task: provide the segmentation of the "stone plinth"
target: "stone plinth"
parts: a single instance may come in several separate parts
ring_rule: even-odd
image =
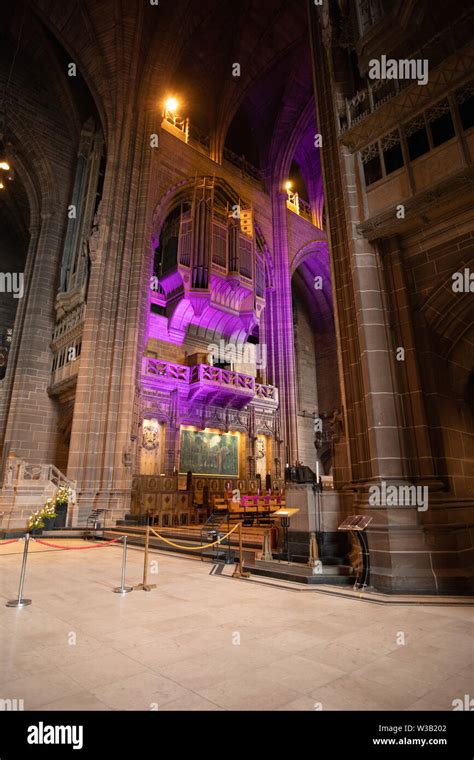
[[[326,564],[344,564],[351,549],[351,542],[346,533],[336,529],[346,515],[350,514],[354,495],[351,491],[346,493],[332,490],[327,490],[320,493],[314,490],[312,484],[303,484],[287,483],[285,493],[287,507],[299,509],[298,513],[291,518],[289,534],[290,548],[290,554],[294,557],[304,561],[309,555],[309,541],[310,533],[318,530],[318,548],[321,561]]]
[[[371,585],[378,590],[391,593],[474,594],[474,558],[473,539],[474,509],[471,500],[455,500],[440,496],[433,497],[428,510],[424,514],[411,507],[376,508],[364,507],[364,512],[374,518],[367,531],[371,566]]]

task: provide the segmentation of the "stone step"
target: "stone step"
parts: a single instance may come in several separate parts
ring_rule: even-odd
[[[322,572],[314,572],[315,569],[304,565],[280,561],[267,561],[255,559],[257,560],[246,560],[243,568],[254,574],[284,580],[307,584],[345,585],[350,586],[354,584],[355,580],[355,576],[349,566],[341,565],[329,568],[323,565]]]

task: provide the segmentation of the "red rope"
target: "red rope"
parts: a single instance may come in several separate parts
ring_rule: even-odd
[[[8,540],[1,540],[0,543],[1,545],[5,545],[20,541],[19,537],[14,539]]]
[[[117,542],[121,540],[122,536],[118,538],[110,541],[94,544],[90,546],[82,547],[73,547],[63,546],[46,542],[39,539],[33,538],[34,542],[40,544],[56,549],[71,550],[83,550],[87,549],[100,548]]]

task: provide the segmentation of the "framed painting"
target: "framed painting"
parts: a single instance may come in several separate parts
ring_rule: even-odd
[[[215,433],[202,431],[181,430],[180,441],[180,463],[179,470],[181,474],[191,471],[195,474],[228,477],[239,477],[239,437],[236,435]]]

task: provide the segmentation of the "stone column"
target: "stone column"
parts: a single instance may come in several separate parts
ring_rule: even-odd
[[[57,426],[57,407],[55,401],[47,395],[47,389],[51,376],[51,354],[49,349],[54,323],[54,305],[56,276],[59,264],[66,217],[65,208],[59,207],[52,213],[42,213],[39,225],[31,230],[31,237],[24,276],[24,296],[20,301],[15,322],[12,346],[5,383],[4,450],[6,456],[11,449],[20,458],[33,463],[54,463],[56,458]]]
[[[346,147],[338,144],[336,116],[334,105],[335,97],[342,94],[342,83],[337,79],[330,45],[323,45],[319,15],[311,12],[315,86],[319,128],[323,137],[322,158],[326,204],[328,210],[332,282],[335,299],[336,323],[338,338],[339,360],[341,367],[351,455],[353,481],[357,483],[384,478],[401,479],[403,475],[401,442],[392,364],[393,360],[386,309],[385,288],[379,253],[376,248],[358,234],[356,228],[363,216],[357,191],[359,179],[356,156],[351,155]]]
[[[291,281],[291,269],[290,265],[286,201],[286,194],[276,187],[272,194],[273,225],[274,265],[275,289],[268,307],[272,310],[271,327],[273,334],[271,343],[273,358],[274,384],[278,387],[282,430],[284,441],[284,462],[294,463],[298,458],[297,421],[296,376]]]
[[[322,163],[329,232],[331,268],[340,373],[350,460],[351,484],[358,493],[350,511],[369,514],[373,519],[368,532],[371,562],[371,583],[377,588],[387,591],[415,590],[424,591],[437,588],[425,542],[421,513],[413,507],[370,506],[369,487],[385,481],[389,484],[403,484],[406,475],[403,437],[405,433],[398,400],[400,389],[394,366],[394,350],[390,327],[387,292],[380,251],[358,234],[357,227],[364,217],[362,202],[363,191],[357,157],[338,141],[335,102],[342,103],[349,86],[342,50],[332,43],[333,30],[326,14],[308,3],[313,53],[318,126],[322,136]]]
[[[398,377],[404,413],[405,425],[409,432],[405,440],[405,470],[409,477],[438,490],[443,485],[436,479],[427,420],[420,372],[417,355],[411,307],[401,255],[399,237],[394,237],[384,241],[382,249],[384,266],[387,280],[387,288],[392,309],[393,341],[393,349],[395,353],[403,348],[404,358],[395,361],[395,370]]]
[[[92,507],[108,508],[111,522],[129,509],[132,479],[131,454],[132,439],[136,432],[133,425],[135,392],[140,370],[140,336],[142,301],[147,298],[148,260],[144,253],[144,237],[147,231],[146,218],[151,216],[147,203],[149,169],[152,158],[148,140],[151,130],[145,114],[141,123],[132,111],[125,116],[121,142],[109,146],[97,240],[91,250],[91,269],[79,373],[78,377],[68,465],[68,476],[77,480],[78,488],[79,522],[83,521]]]

